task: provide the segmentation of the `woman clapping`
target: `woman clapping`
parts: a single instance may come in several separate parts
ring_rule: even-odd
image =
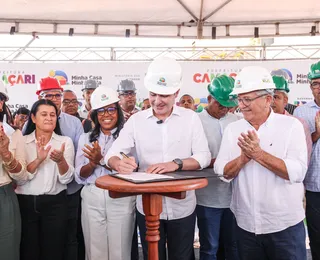
[[[28,175],[27,179],[23,182],[18,183],[16,191],[20,205],[22,224],[21,251],[21,260],[62,260],[66,241],[67,211],[67,201],[66,192],[67,184],[72,181],[74,173],[73,160],[74,162],[74,148],[71,139],[68,137],[62,136],[57,118],[57,107],[49,100],[42,99],[33,104],[31,111],[31,115],[27,123],[25,134],[27,171]]]

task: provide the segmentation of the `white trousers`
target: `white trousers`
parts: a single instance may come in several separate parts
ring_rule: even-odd
[[[130,260],[131,256],[131,248],[135,219],[135,196],[122,198],[113,199],[109,197],[108,192],[109,191],[98,188],[94,185],[88,185],[83,187],[81,194],[82,200],[82,224],[86,253],[86,260]]]

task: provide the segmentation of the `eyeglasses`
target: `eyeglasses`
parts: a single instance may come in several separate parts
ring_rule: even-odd
[[[320,82],[314,82],[312,83],[311,84],[311,88],[314,89],[319,89],[320,87]]]
[[[78,100],[75,99],[71,100],[65,99],[65,101],[64,99],[62,103],[65,105],[68,105],[73,104],[74,105],[78,105],[79,101],[78,103]]]
[[[261,97],[268,95],[269,94],[264,94],[259,96],[258,96],[254,98],[238,98],[236,99],[240,105],[240,103],[243,103],[243,105],[248,106],[255,100]]]
[[[121,96],[128,97],[135,97],[136,95],[136,93],[134,92],[124,92],[120,94]]]
[[[54,98],[58,100],[59,99],[61,99],[62,95],[61,93],[57,94],[45,94],[41,95],[42,97],[49,100],[53,100]]]
[[[101,108],[97,110],[97,114],[100,116],[101,116],[105,115],[106,111],[109,115],[113,115],[117,112],[117,108],[115,107],[109,107],[107,108]]]

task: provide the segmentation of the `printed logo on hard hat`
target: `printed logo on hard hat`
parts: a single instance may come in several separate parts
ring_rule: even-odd
[[[164,77],[161,77],[157,83],[159,85],[163,86],[167,86],[167,84]]]
[[[241,88],[242,87],[241,82],[240,80],[237,80],[235,86],[235,88]]]
[[[261,80],[263,81],[261,82],[266,83],[270,83],[271,82],[270,79],[266,78]]]
[[[109,99],[109,97],[108,97],[104,94],[102,94],[101,97],[101,101],[105,101]]]

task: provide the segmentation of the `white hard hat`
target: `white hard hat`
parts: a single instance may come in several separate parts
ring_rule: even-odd
[[[116,91],[108,87],[100,86],[93,91],[93,92],[90,99],[91,103],[91,106],[93,110],[101,108],[117,102],[119,101],[118,94]]]
[[[179,90],[182,84],[182,70],[180,64],[175,60],[171,58],[166,58],[162,57],[151,62],[151,64],[149,65],[147,73],[144,79],[144,84],[148,91],[158,94],[165,95],[169,95],[173,94]]]
[[[0,93],[4,95],[6,99],[5,101],[8,101],[9,99],[9,98],[8,94],[7,89],[3,81],[1,79],[0,81]]]
[[[270,89],[275,89],[275,85],[274,85],[272,77],[267,69],[257,66],[249,66],[244,68],[243,68],[236,78],[234,88],[231,94],[232,95],[236,95],[244,93],[246,93],[259,90]]]

